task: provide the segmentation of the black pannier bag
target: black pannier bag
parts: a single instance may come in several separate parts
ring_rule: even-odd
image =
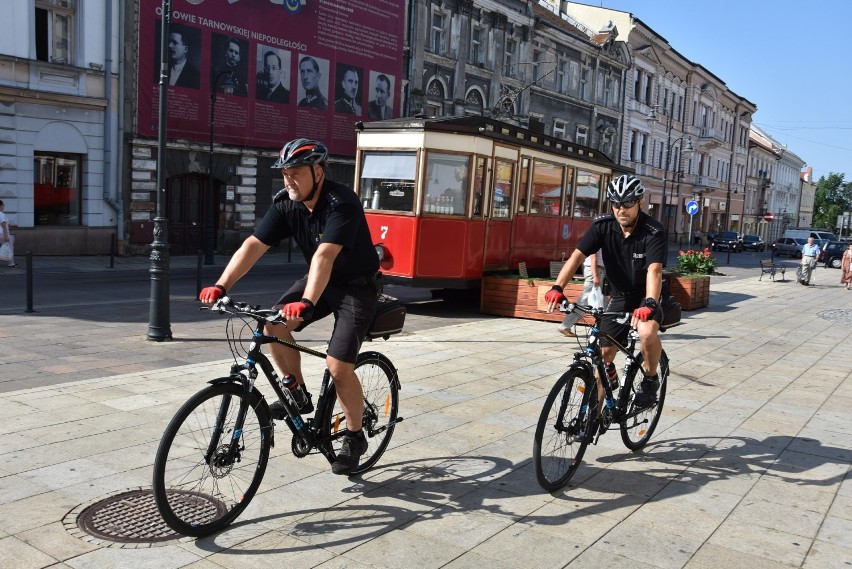
[[[664,278],[663,280],[660,306],[663,312],[663,318],[661,324],[663,328],[669,327],[679,323],[682,315],[682,307],[670,293],[670,287],[668,278]]]
[[[388,339],[390,336],[401,332],[403,328],[406,314],[405,306],[396,298],[385,294],[380,294],[377,302],[374,319],[367,333],[366,338],[370,340],[381,338]]]

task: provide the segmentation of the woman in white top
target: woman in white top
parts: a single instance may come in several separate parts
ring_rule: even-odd
[[[4,212],[5,207],[4,202],[0,199],[0,245],[8,242],[10,254],[8,261],[8,267],[18,267],[14,260],[14,242],[10,233],[8,219]]]

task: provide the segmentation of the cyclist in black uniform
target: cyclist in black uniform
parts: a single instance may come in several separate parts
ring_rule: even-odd
[[[644,377],[638,388],[635,402],[639,407],[654,404],[659,384],[657,369],[662,348],[658,333],[663,314],[659,304],[662,288],[663,263],[667,252],[663,226],[640,209],[645,189],[638,177],[623,175],[614,179],[608,186],[607,198],[611,203],[613,213],[599,216],[579,242],[578,246],[561,270],[555,284],[545,297],[551,311],[565,298],[562,287],[568,284],[587,256],[602,249],[607,278],[611,285],[612,300],[606,310],[616,312],[632,312],[631,323],[619,324],[614,316],[607,316],[602,323],[602,330],[624,344],[630,327],[635,327],[640,337]],[[618,350],[601,338],[603,358],[609,368]]]
[[[349,428],[332,469],[335,474],[347,474],[358,465],[359,457],[366,451],[367,441],[361,429],[363,401],[361,384],[354,371],[357,355],[373,317],[377,298],[375,277],[379,264],[361,203],[353,190],[326,178],[324,166],[328,158],[327,148],[321,143],[313,140],[297,139],[285,144],[273,168],[281,168],[285,186],[273,199],[273,203],[254,232],[235,253],[214,286],[203,289],[199,296],[203,303],[212,304],[238,281],[270,247],[291,236],[302,251],[309,266],[309,273],[290,287],[275,305],[286,320],[286,324],[268,325],[265,333],[293,342],[291,330],[299,331],[312,322],[334,313],[335,321],[326,359]],[[300,412],[307,413],[313,410],[309,394],[305,393],[299,352],[280,345],[270,344],[272,359],[284,375],[294,375],[299,385]],[[270,407],[274,417],[283,420],[284,408],[277,400]]]

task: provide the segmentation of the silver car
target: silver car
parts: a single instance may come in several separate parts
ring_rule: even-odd
[[[773,248],[777,256],[785,255],[797,258],[802,258],[802,249],[806,242],[806,239],[802,239],[785,237],[777,240],[773,245]]]

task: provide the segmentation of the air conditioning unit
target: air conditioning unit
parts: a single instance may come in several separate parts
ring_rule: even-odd
[[[718,208],[719,210],[724,211],[726,210],[726,202],[724,202],[720,201],[719,203],[718,201]]]

